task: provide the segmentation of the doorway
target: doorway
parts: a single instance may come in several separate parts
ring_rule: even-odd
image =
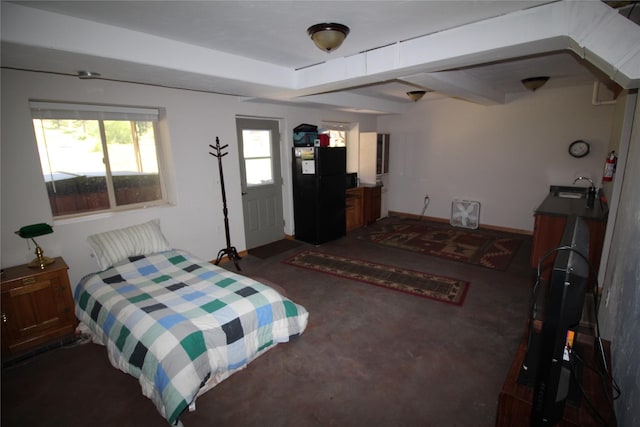
[[[247,249],[258,247],[284,238],[284,223],[282,201],[282,183],[280,153],[280,143],[279,124],[278,120],[241,118],[236,118],[237,138],[238,136],[242,198],[244,217],[245,241]]]

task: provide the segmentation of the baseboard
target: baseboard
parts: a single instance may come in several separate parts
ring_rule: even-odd
[[[389,216],[394,216],[407,218],[414,219],[423,219],[429,221],[449,224],[450,222],[449,218],[434,217],[428,216],[423,216],[414,214],[395,211],[389,211]],[[490,225],[479,225],[481,229],[497,231],[505,232],[529,236],[533,235],[532,231],[525,230],[513,228]]]

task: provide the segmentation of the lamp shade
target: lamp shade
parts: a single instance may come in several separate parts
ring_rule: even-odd
[[[28,239],[48,234],[53,233],[53,228],[49,225],[45,223],[37,223],[39,224],[34,224],[22,227],[16,232],[19,236],[23,238]]]
[[[54,263],[54,259],[49,258],[45,256],[43,251],[36,241],[35,237],[53,233],[53,228],[49,225],[45,223],[38,223],[22,227],[15,233],[23,238],[32,240],[36,247],[35,250],[36,257],[28,265],[29,267],[44,270],[47,265]]]
[[[308,28],[307,32],[318,48],[327,52],[337,49],[343,42],[350,31],[348,27],[344,25],[336,23],[323,23],[314,25]]]

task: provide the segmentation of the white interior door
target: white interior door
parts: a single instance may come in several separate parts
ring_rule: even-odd
[[[279,123],[274,120],[259,119],[237,118],[236,122],[239,145],[241,180],[246,247],[250,249],[284,238],[284,223],[282,201],[282,179],[281,175]]]

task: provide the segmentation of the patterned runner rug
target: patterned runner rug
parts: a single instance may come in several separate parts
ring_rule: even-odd
[[[391,219],[386,221],[380,221],[357,237],[360,239],[387,246],[411,251],[455,261],[476,265],[503,271],[507,269],[513,257],[522,244],[523,240],[505,233],[493,232],[486,230],[471,230],[461,229],[442,224],[420,222],[413,220]]]
[[[358,281],[439,301],[462,306],[469,284],[464,281],[430,274],[412,270],[408,270],[387,265],[312,251],[302,251],[282,261],[287,264]]]

